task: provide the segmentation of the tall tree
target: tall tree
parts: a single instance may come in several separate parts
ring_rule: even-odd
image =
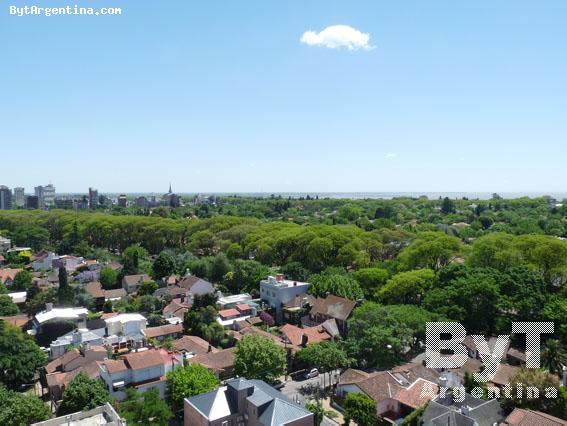
[[[26,270],[19,271],[14,278],[12,289],[18,291],[26,291],[30,285],[31,287],[33,277],[31,273]]]
[[[376,402],[365,394],[361,393],[349,393],[345,399],[344,406],[345,412],[344,410],[345,423],[349,424],[351,419],[359,426],[375,426],[378,421],[376,411]]]
[[[211,371],[198,364],[192,364],[174,369],[167,374],[167,392],[169,404],[173,411],[177,412],[183,409],[183,402],[184,398],[194,396],[214,390],[219,386],[219,380]]]
[[[15,426],[28,425],[47,420],[51,417],[51,412],[48,406],[39,398],[33,395],[16,392],[8,390],[0,384],[0,424],[4,426]]]
[[[175,272],[175,261],[173,257],[167,251],[162,251],[158,256],[154,262],[152,268],[152,275],[155,280],[159,280],[172,274]]]
[[[62,401],[56,413],[60,416],[77,412],[89,410],[105,404],[113,400],[100,380],[92,379],[84,372],[80,372],[69,384],[65,389],[63,393]]]
[[[19,329],[0,319],[0,382],[10,389],[18,389],[19,385],[30,383],[33,379],[39,368],[46,362],[47,358],[31,337],[24,333]]]
[[[143,393],[138,392],[132,388],[126,389],[126,399],[120,405],[120,414],[126,419],[129,424],[137,424],[161,426],[167,426],[173,414],[168,406],[160,397],[158,389],[152,389]]]
[[[235,374],[250,379],[260,379],[268,382],[272,382],[285,373],[287,356],[285,349],[277,345],[274,341],[258,335],[247,335],[240,340],[237,345],[234,367]]]

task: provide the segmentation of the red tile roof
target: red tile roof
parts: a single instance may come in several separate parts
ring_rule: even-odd
[[[9,280],[9,281],[13,281],[17,273],[22,271],[22,269],[20,268],[15,268],[17,269],[11,268],[3,268],[5,269],[0,269],[0,281],[3,285],[4,284]]]
[[[230,368],[234,365],[235,355],[235,348],[231,348],[213,353],[208,353],[204,355],[199,355],[191,358],[187,361],[191,364],[199,364],[214,371],[219,373]]]
[[[173,348],[179,351],[184,351],[196,354],[197,355],[202,355],[208,353],[209,346],[211,346],[211,352],[218,352],[218,349],[210,345],[207,341],[199,337],[195,336],[188,336],[186,335],[179,339],[173,341]]]
[[[241,315],[241,313],[236,309],[232,309],[234,308],[230,309],[227,309],[219,311],[219,315],[223,318],[233,317],[237,317]]]
[[[280,330],[282,334],[292,345],[299,346],[302,344],[304,334],[307,338],[307,344],[315,343],[331,339],[331,335],[326,331],[324,327],[320,326],[309,327],[305,328],[300,328],[294,325],[290,324],[285,324]]]
[[[128,365],[130,369],[135,370],[139,370],[153,367],[164,363],[159,351],[152,349],[149,350],[140,352],[134,352],[124,356],[124,360],[127,366]]]
[[[513,426],[567,426],[567,421],[538,411],[520,409],[516,408],[506,419],[503,424]]]
[[[400,390],[395,396],[394,399],[405,405],[415,409],[423,405],[429,401],[439,393],[439,386],[432,382],[420,378],[413,383],[408,388]]]
[[[183,324],[173,324],[169,325],[165,325],[156,327],[146,328],[143,333],[149,338],[153,338],[170,335],[171,334],[176,334],[183,333]]]

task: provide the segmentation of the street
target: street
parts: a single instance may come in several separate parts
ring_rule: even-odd
[[[338,370],[332,372],[322,373],[318,376],[310,379],[298,380],[289,379],[281,390],[281,392],[289,398],[297,402],[301,405],[304,406],[306,402],[310,397],[315,395],[318,390],[322,390],[324,388],[329,388],[331,384],[331,378],[333,384],[337,382],[340,371]]]

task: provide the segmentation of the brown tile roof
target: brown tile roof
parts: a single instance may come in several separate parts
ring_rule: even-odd
[[[153,349],[141,352],[135,352],[124,356],[125,363],[133,370],[139,370],[148,368],[163,364],[163,361],[158,350]]]
[[[100,365],[104,366],[108,372],[110,374],[111,374],[128,370],[128,366],[126,364],[124,360],[114,360],[111,359],[100,362]]]
[[[5,321],[10,324],[17,327],[22,328],[26,326],[29,322],[30,320],[28,316],[24,314],[20,314],[20,315],[0,317],[0,319]]]
[[[122,268],[123,266],[123,265],[117,262],[112,261],[104,263],[104,266],[109,268],[113,270],[117,270]]]
[[[213,353],[208,353],[203,355],[199,355],[191,358],[187,361],[191,364],[200,364],[216,372],[222,372],[225,370],[230,369],[234,365],[235,355],[235,348],[231,348],[223,350]]]
[[[493,379],[492,378],[491,382],[497,385],[503,386],[509,383],[513,378],[522,368],[504,364],[500,364]]]
[[[22,271],[22,269],[20,268],[3,268],[5,269],[0,269],[0,283],[5,284],[8,280],[13,281],[17,273]]]
[[[462,344],[470,350],[476,350],[476,345],[472,336],[468,335],[467,335]],[[487,342],[490,352],[493,352],[498,338],[493,336],[488,338]],[[508,350],[508,346],[504,352],[505,354]],[[483,351],[478,350],[481,354]],[[487,352],[486,355],[490,355]]]
[[[429,401],[439,393],[439,386],[436,384],[420,378],[415,381],[407,388],[401,390],[395,395],[394,399],[405,405],[415,409],[423,405]]]
[[[235,307],[238,311],[242,312],[243,311],[247,311],[251,310],[251,307],[247,304],[239,304],[235,305]]]
[[[166,314],[171,314],[172,316],[176,316],[182,318],[183,318],[185,314],[189,309],[189,305],[182,303],[179,302],[174,300],[168,305],[163,309],[163,313]]]
[[[137,274],[133,275],[127,275],[123,277],[124,282],[129,286],[137,284],[146,281],[150,280],[150,277],[146,274]]]
[[[181,338],[173,341],[173,349],[180,351],[184,351],[196,354],[197,355],[203,355],[207,353],[210,345],[207,341],[199,337],[195,336],[184,336]],[[218,352],[218,350],[211,345],[211,352]]]
[[[146,328],[144,331],[145,336],[149,338],[153,338],[170,335],[170,334],[183,333],[183,324],[171,324],[169,325],[165,325],[156,327]]]
[[[372,374],[369,378],[355,383],[359,388],[371,398],[378,403],[384,400],[394,397],[403,388],[386,370]]]
[[[234,317],[240,316],[242,314],[236,309],[227,309],[219,311],[219,315],[223,318]]]
[[[183,278],[179,281],[178,285],[188,290],[195,284],[199,281],[201,280],[201,278],[191,275],[188,276]]]
[[[299,295],[295,297],[286,303],[285,302],[284,307],[288,309],[301,308],[307,305],[309,305],[313,306],[316,300],[316,298],[311,295],[307,294],[302,294],[304,295]]]
[[[100,282],[89,282],[86,286],[85,288],[86,292],[94,298],[96,299],[105,297],[105,293]]]
[[[286,347],[285,342],[280,338],[255,326],[247,326],[243,328],[237,333],[241,336],[250,335],[259,335],[263,337],[271,340],[278,345],[282,347]],[[234,337],[238,338],[237,335]]]
[[[519,350],[514,348],[510,348],[507,353],[507,356],[515,359],[521,362],[526,362],[526,354],[523,352]]]
[[[311,314],[320,314],[324,316],[342,320],[346,320],[350,315],[352,311],[356,306],[356,302],[333,295],[330,295],[325,298],[317,298],[311,310]]]
[[[70,372],[64,372],[49,374],[46,376],[48,387],[59,386],[65,386],[72,381],[73,378],[77,376],[80,372],[84,372],[92,379],[99,377],[100,373],[99,365],[100,361],[92,361]]]
[[[520,426],[567,426],[567,421],[555,417],[547,414],[536,411],[515,408],[506,419],[501,425]]]
[[[360,370],[350,368],[341,374],[339,381],[342,385],[356,383],[360,381],[364,380],[371,376],[371,374],[365,372]]]
[[[115,299],[122,298],[127,296],[127,294],[126,290],[122,288],[117,288],[119,289],[104,290],[104,295],[105,299]]]
[[[328,333],[324,327],[320,325],[318,326],[304,328],[300,328],[294,325],[290,324],[285,324],[280,330],[282,334],[292,345],[296,346],[300,346],[303,341],[303,336],[306,335],[307,337],[307,344],[315,343],[327,340],[331,340],[332,336]]]

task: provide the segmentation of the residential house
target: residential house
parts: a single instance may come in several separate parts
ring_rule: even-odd
[[[181,355],[170,357],[168,352],[155,349],[151,349],[142,351],[129,353],[121,359],[115,360],[107,360],[99,362],[100,372],[100,376],[111,395],[119,400],[123,400],[126,396],[125,387],[132,387],[138,391],[143,392],[153,389],[158,389],[161,398],[164,398],[166,385],[166,380],[165,376],[167,371],[178,366],[182,365]]]
[[[107,290],[103,288],[101,283],[97,281],[93,281],[88,283],[85,287],[85,291],[93,297],[95,305],[98,309],[101,309],[106,301],[115,301],[127,296],[126,290],[122,288]]]
[[[3,284],[8,287],[12,285],[14,280],[17,273],[22,271],[22,269],[20,268],[2,268],[4,269],[0,269],[0,283]]]
[[[58,258],[59,256],[53,252],[49,252],[44,250],[36,254],[32,259],[32,267],[34,271],[48,271],[53,269],[53,264],[54,260]]]
[[[519,366],[525,366],[526,362],[526,353],[518,349],[510,347],[506,354],[506,359],[509,364]]]
[[[469,394],[465,394],[463,401],[456,401],[450,392],[447,392],[445,396],[440,395],[429,402],[421,418],[422,424],[426,426],[468,425],[475,426],[491,426],[500,424],[504,417],[499,401],[496,399],[484,400],[476,398]]]
[[[33,322],[33,334],[39,334],[41,331],[41,327],[47,323],[64,321],[69,322],[74,322],[79,329],[86,329],[86,321],[88,313],[88,309],[84,308],[54,308],[52,303],[47,303],[45,308],[47,309],[35,315]]]
[[[215,352],[213,351],[207,352],[206,354],[198,355],[188,359],[189,364],[199,364],[209,369],[221,379],[226,379],[232,377],[235,358],[235,348],[231,348],[227,349],[221,350]]]
[[[24,291],[22,292],[18,292],[8,293],[7,295],[11,298],[13,303],[17,305],[21,305],[26,303],[27,297],[27,293],[28,292]]]
[[[556,417],[537,411],[515,408],[508,416],[501,425],[518,426],[567,426],[567,420],[560,419]]]
[[[76,426],[83,425],[93,425],[126,426],[126,422],[121,418],[110,403],[106,403],[105,405],[87,411],[83,411],[51,419],[41,422],[32,424],[32,426],[67,426],[72,425]]]
[[[172,300],[172,302],[166,306],[163,310],[163,317],[167,322],[172,323],[182,323],[185,315],[190,308],[188,304],[181,302],[181,300]]]
[[[307,327],[301,328],[291,324],[285,324],[280,330],[283,340],[297,349],[307,346],[307,345],[324,341],[329,341],[340,335],[334,319],[326,321],[320,325],[311,327]]]
[[[177,283],[177,286],[188,290],[190,299],[196,296],[202,296],[206,294],[211,294],[215,292],[213,284],[201,278],[191,275],[187,275]]]
[[[482,360],[482,357],[490,356],[494,351],[495,345],[496,347],[497,337],[492,336],[488,338],[487,343],[488,348],[489,352],[484,348],[477,348],[472,336],[469,335],[464,339],[463,344],[466,348],[470,358]],[[509,343],[504,352],[507,353],[509,347]]]
[[[25,314],[17,314],[19,315],[9,316],[0,316],[0,319],[12,325],[21,329],[27,329],[30,323],[30,318]]]
[[[278,323],[282,323],[283,319],[283,311],[284,305],[299,296],[306,294],[309,287],[309,283],[289,280],[286,280],[282,274],[277,274],[276,277],[270,276],[266,279],[260,282],[260,296],[262,300],[275,310],[276,315],[275,318]]]
[[[343,399],[350,393],[361,393],[365,394],[376,402],[377,415],[386,421],[395,422],[407,416],[417,408],[426,403],[438,394],[440,388],[439,384],[441,375],[437,371],[429,369],[418,363],[410,363],[388,371],[382,371],[370,373],[354,369],[348,369],[341,375],[336,388],[336,394],[338,398]]]
[[[44,366],[40,371],[40,381],[43,387],[47,387],[50,400],[55,402],[60,400],[63,392],[65,388],[74,377],[81,371],[86,373],[92,378],[98,377],[99,371],[96,361],[103,361],[107,356],[107,349],[101,346],[86,347],[79,349],[73,349],[64,353]]]
[[[7,238],[0,236],[0,252],[3,252],[8,251],[11,247],[11,240]]]
[[[183,335],[183,324],[170,324],[156,327],[146,328],[143,332],[147,339],[155,339],[161,342],[169,338],[176,339]]]
[[[59,269],[60,267],[64,267],[68,273],[72,273],[76,271],[79,266],[83,264],[85,258],[81,257],[78,257],[70,255],[63,255],[55,258],[52,264],[54,269]]]
[[[129,313],[127,314],[121,314],[105,319],[105,326],[106,343],[112,346],[115,351],[131,348],[136,349],[141,347],[145,339],[145,335],[143,333],[147,326],[147,321],[145,317],[137,313]]]
[[[314,426],[313,414],[261,380],[248,380],[240,378],[229,381],[226,385],[207,393],[184,399],[184,426],[270,426],[275,425],[298,426]]]
[[[50,347],[50,359],[56,359],[64,354],[71,347],[86,346],[84,345],[95,346],[106,344],[105,329],[99,329],[91,331],[83,328],[81,329],[76,329],[62,336],[51,342]]]
[[[246,303],[252,300],[252,296],[246,292],[242,294],[223,296],[218,297],[217,301],[217,305],[219,305],[221,309],[226,309],[234,307],[237,304]]]
[[[219,311],[219,317],[217,318],[217,322],[224,327],[235,329],[235,324],[256,315],[257,311],[255,306],[242,303],[236,304],[234,308],[225,309]]]
[[[191,358],[198,355],[204,355],[210,352],[215,353],[220,351],[214,347],[207,341],[197,336],[184,335],[184,336],[172,342],[173,347],[175,350],[184,354],[186,358]]]
[[[143,282],[151,280],[148,274],[136,274],[134,275],[127,275],[123,277],[122,282],[122,286],[128,294],[137,293],[138,289]]]
[[[356,302],[330,294],[325,298],[317,298],[314,302],[308,317],[303,319],[304,324],[309,325],[318,325],[330,319],[334,319],[340,332],[343,334],[347,332],[347,321],[356,306]]]

